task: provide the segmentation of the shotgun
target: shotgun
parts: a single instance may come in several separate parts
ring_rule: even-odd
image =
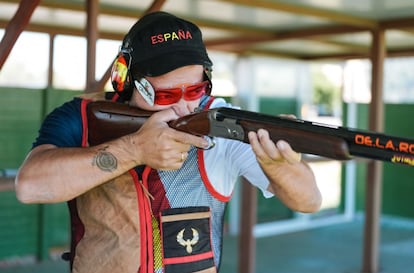
[[[288,142],[295,151],[307,154],[311,154],[338,160],[350,160],[355,156],[388,162],[414,166],[414,140],[363,130],[331,125],[284,117],[279,117],[243,110],[222,107],[196,112],[179,118],[168,123],[171,128],[199,136],[220,137],[249,143],[247,135],[249,131],[256,131],[261,128],[268,130],[271,138],[275,142],[282,139]],[[89,102],[87,108],[89,145],[96,145],[137,131],[142,125],[154,112],[144,110],[129,106],[125,104],[106,101]]]

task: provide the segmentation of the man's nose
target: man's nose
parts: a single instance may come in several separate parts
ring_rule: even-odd
[[[192,110],[190,108],[190,104],[182,98],[176,103],[175,103],[172,107],[176,114],[181,117],[182,116],[184,116],[190,114]]]

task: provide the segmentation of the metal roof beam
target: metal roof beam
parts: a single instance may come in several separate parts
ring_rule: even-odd
[[[348,25],[364,28],[372,29],[376,29],[380,26],[378,24],[375,20],[371,20],[364,18],[350,15],[342,13],[332,10],[309,7],[309,6],[300,5],[281,2],[258,0],[253,1],[249,0],[220,0],[223,2],[227,2],[233,4],[242,5],[257,8],[269,9],[279,11],[306,16],[317,17],[317,18]]]
[[[2,67],[10,53],[14,45],[21,33],[25,28],[28,24],[31,17],[34,11],[39,4],[40,0],[35,0],[31,1],[21,1],[16,12],[12,18],[5,26],[5,33],[0,43],[0,68]]]
[[[320,27],[312,29],[295,30],[282,32],[270,32],[265,35],[252,35],[248,36],[244,34],[244,35],[234,37],[217,39],[206,40],[205,42],[206,46],[213,48],[220,48],[220,47],[233,44],[239,47],[243,45],[246,46],[259,43],[277,41],[285,40],[302,39],[310,38],[319,36],[344,34],[360,32],[364,30],[362,30],[351,26],[334,26],[330,27]]]

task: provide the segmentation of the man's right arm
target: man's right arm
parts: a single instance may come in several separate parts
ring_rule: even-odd
[[[62,148],[49,144],[42,144],[31,151],[20,168],[16,178],[16,193],[19,200],[24,203],[50,203],[68,201],[95,187],[100,185],[118,176],[139,165],[148,165],[156,169],[168,170],[179,169],[182,165],[182,154],[186,155],[191,146],[202,147],[207,147],[208,142],[202,138],[174,130],[168,126],[167,121],[178,118],[172,109],[153,114],[137,132],[122,137],[96,146],[83,148]]]
[[[121,174],[134,166],[133,160],[127,158],[127,154],[121,148],[121,140],[117,140],[112,143],[108,143],[90,148],[60,148],[49,144],[45,144],[38,146],[31,151],[23,163],[16,177],[16,194],[18,199],[24,203],[50,203],[66,201],[71,199]]]

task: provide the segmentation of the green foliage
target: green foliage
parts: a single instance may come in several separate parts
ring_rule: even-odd
[[[335,85],[323,72],[320,67],[317,67],[312,70],[313,88],[313,103],[318,106],[318,110],[319,114],[324,115],[333,115],[335,108],[339,106],[341,102],[340,93],[340,87]]]

